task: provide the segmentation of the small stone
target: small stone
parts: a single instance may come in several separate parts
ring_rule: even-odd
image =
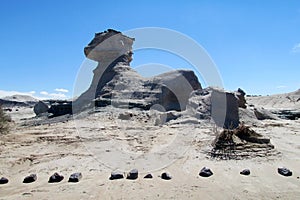
[[[134,180],[138,178],[138,170],[136,169],[132,169],[127,175],[127,179]]]
[[[119,172],[112,172],[110,178],[108,179],[112,180],[119,179],[123,179],[124,177],[123,173]]]
[[[5,184],[9,182],[9,180],[7,178],[3,177],[1,178],[0,179],[0,184]]]
[[[79,182],[81,180],[82,176],[83,175],[79,172],[80,173],[74,173],[70,175],[68,182]]]
[[[250,175],[250,170],[249,169],[245,169],[241,171],[240,174],[243,175],[247,175],[245,176]]]
[[[162,172],[161,178],[165,180],[171,180],[172,178],[172,177],[169,173],[165,172],[163,174]]]
[[[51,183],[56,183],[62,181],[64,178],[64,176],[57,174],[59,173],[55,173],[50,177],[48,182]]]
[[[153,178],[152,174],[148,174],[143,177],[146,179],[152,179]]]
[[[292,176],[292,171],[284,167],[280,168],[278,168],[278,173],[284,176]]]
[[[36,181],[37,179],[37,175],[35,174],[30,174],[30,175],[24,178],[23,183],[31,183]]]
[[[202,177],[209,177],[213,175],[213,173],[209,168],[203,167],[200,171],[199,175]]]

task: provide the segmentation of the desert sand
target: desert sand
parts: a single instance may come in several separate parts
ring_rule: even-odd
[[[129,121],[118,119],[118,115],[109,113],[117,113],[111,108],[102,108],[97,111],[73,120],[71,116],[59,120],[62,122],[52,122],[47,119],[44,125],[41,121],[31,119],[33,113],[28,113],[28,107],[16,113],[10,113],[15,121],[10,134],[1,136],[1,150],[0,175],[9,178],[9,183],[5,185],[0,185],[0,199],[203,199],[296,199],[300,197],[300,173],[299,169],[300,163],[300,120],[267,120],[259,121],[253,129],[259,133],[271,139],[271,143],[275,146],[274,155],[238,160],[221,160],[210,158],[208,152],[215,137],[214,125],[212,123],[188,119],[182,119],[172,120],[160,126],[155,125],[151,119],[145,123],[146,117],[134,118]],[[113,151],[105,142],[113,140],[113,144],[121,147],[126,152],[143,154],[170,142],[182,132],[188,133],[192,139],[181,145],[180,148],[188,147],[186,151],[174,158],[172,154],[162,157],[166,159],[170,158],[171,163],[162,165],[158,159],[154,165],[159,167],[151,171],[139,169],[140,174],[138,180],[109,180],[110,173],[118,167],[109,164],[103,154]],[[124,162],[124,157],[114,157],[112,163],[119,163],[125,173],[136,167],[134,161]],[[57,171],[66,177],[61,183],[48,183],[49,176]],[[79,183],[67,183],[68,177],[72,172],[80,172],[84,175]],[[277,167],[285,166],[293,171],[293,176],[289,177],[280,176],[277,172]],[[200,169],[205,166],[210,168],[215,174],[208,178],[198,176]],[[22,184],[23,178],[31,173],[36,173],[38,177],[36,182],[28,184]],[[167,181],[160,178],[160,174],[165,171],[170,173],[173,178]],[[252,173],[248,176],[243,176],[238,173],[248,167]],[[144,175],[149,172],[153,173],[153,179],[143,179]],[[132,110],[124,110],[120,112],[132,112]]]

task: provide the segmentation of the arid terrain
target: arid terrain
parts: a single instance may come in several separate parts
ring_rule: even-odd
[[[156,125],[154,118],[158,115],[149,111],[137,112],[133,110],[118,110],[108,107],[82,114],[74,120],[72,116],[68,115],[56,119],[31,118],[35,115],[29,107],[18,107],[19,111],[13,111],[9,113],[14,121],[10,134],[0,136],[1,150],[0,175],[9,178],[9,183],[5,185],[0,185],[0,199],[199,199],[203,198],[210,199],[296,199],[300,197],[300,168],[300,121],[279,119],[275,120],[254,120],[251,126],[255,131],[270,139],[275,148],[269,156],[255,156],[255,149],[251,158],[235,160],[223,160],[212,158],[208,154],[216,134],[215,126],[208,121],[197,120],[193,118],[183,117],[168,122],[162,125]],[[136,155],[147,155],[147,152],[156,151],[161,152],[160,148],[173,142],[175,137],[179,137],[185,133],[189,139],[180,143],[178,147],[184,149],[176,155],[172,155],[173,148],[161,155],[161,160],[151,160],[152,166],[139,168],[139,178],[135,180],[122,179],[118,180],[109,180],[110,173],[117,168],[126,172],[140,164],[137,159],[148,165],[147,158],[143,159],[126,157],[131,154]],[[48,183],[49,176],[57,171],[66,177],[61,183]],[[79,183],[67,183],[68,176],[74,172],[80,172],[84,175]],[[277,172],[277,167],[285,166],[293,171],[293,176],[289,177],[280,176]],[[200,169],[205,166],[210,168],[215,174],[208,178],[198,176]],[[22,183],[23,178],[32,173],[36,173],[38,177],[36,182],[28,184]],[[170,180],[163,180],[159,177],[161,173],[167,171],[174,177]],[[120,113],[132,113],[130,120],[119,119]],[[243,176],[238,173],[248,167],[252,173],[248,176]],[[264,97],[252,97],[247,101],[258,102],[263,102]],[[144,179],[143,176],[150,171],[153,175],[153,179]],[[121,149],[120,153],[115,153],[116,149]]]
[[[130,67],[133,53],[132,46],[135,40],[117,31],[110,29],[96,34],[93,39],[84,49],[85,56],[99,64],[93,71],[93,77],[90,87],[77,98],[72,101],[62,100],[45,100],[41,101],[24,96],[16,96],[0,99],[0,103],[5,111],[11,118],[9,133],[0,135],[0,177],[6,177],[10,182],[0,185],[0,199],[37,199],[41,200],[60,199],[225,199],[300,199],[300,90],[291,93],[267,96],[249,96],[240,88],[236,91],[227,91],[223,89],[209,87],[203,88],[193,70],[178,69],[148,78],[143,77]],[[49,177],[56,172],[64,176],[62,181],[55,183],[48,183]],[[69,176],[77,171],[83,175],[79,182],[68,182]],[[126,179],[126,174],[133,169],[138,169],[138,178]],[[23,178],[34,173],[38,178],[31,183],[23,183]],[[289,175],[286,177],[278,173],[278,167],[286,167]],[[210,168],[213,173],[203,175],[203,167]],[[245,175],[239,174],[243,169],[249,169],[251,174]],[[113,180],[116,173],[123,179]],[[151,172],[153,178],[143,178]]]

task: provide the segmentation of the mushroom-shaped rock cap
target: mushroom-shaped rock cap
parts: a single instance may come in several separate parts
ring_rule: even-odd
[[[93,39],[84,49],[85,56],[90,59],[97,61],[101,61],[100,62],[109,58],[114,60],[115,59],[122,55],[123,55],[127,54],[131,52],[134,39],[122,34],[121,32],[112,29],[108,29],[107,31],[96,33],[94,38]]]

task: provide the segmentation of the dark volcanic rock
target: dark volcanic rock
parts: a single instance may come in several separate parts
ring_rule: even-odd
[[[241,171],[240,174],[243,175],[247,175],[245,176],[250,175],[250,170],[249,169],[245,169]]]
[[[55,173],[51,176],[50,177],[48,182],[51,183],[56,183],[62,181],[64,178],[64,176],[57,174],[59,173]]]
[[[277,169],[279,170],[277,170],[279,174],[283,175],[284,176],[292,176],[292,171],[284,167],[280,168]]]
[[[32,174],[24,178],[23,183],[31,183],[36,181],[37,179],[37,175],[36,174]]]
[[[82,173],[78,172],[80,173],[74,173],[70,175],[68,182],[79,182],[80,181],[82,177]]]
[[[42,101],[39,101],[34,107],[34,111],[36,115],[40,115],[40,114],[48,112],[49,108],[47,104]]]
[[[165,180],[171,180],[172,178],[172,177],[169,173],[165,172],[161,174],[161,178]]]
[[[121,172],[115,171],[117,172],[112,172],[110,178],[109,177],[110,180],[123,179],[124,178],[124,174]]]
[[[138,170],[136,169],[132,169],[127,175],[127,179],[134,180],[138,178]]]
[[[0,179],[0,184],[5,184],[9,182],[9,180],[7,178],[3,177],[1,178]]]
[[[209,168],[203,167],[200,171],[199,175],[202,177],[209,177],[213,175],[213,173]]]
[[[152,179],[153,178],[152,174],[147,174],[143,177],[146,179]]]

